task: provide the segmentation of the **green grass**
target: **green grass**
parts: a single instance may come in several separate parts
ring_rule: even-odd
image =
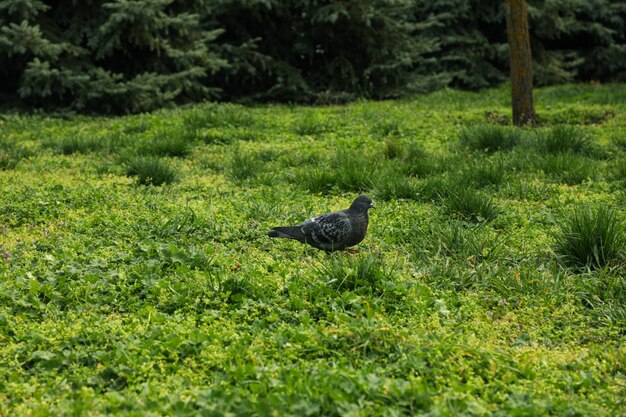
[[[451,189],[445,191],[442,202],[446,212],[453,215],[473,221],[480,222],[492,220],[498,215],[498,209],[496,204],[491,197],[486,194],[460,184],[452,186]]]
[[[412,199],[417,197],[418,189],[410,179],[406,177],[402,171],[395,168],[390,168],[378,174],[380,175],[374,186],[374,195],[378,198],[389,201],[389,200],[402,199]]]
[[[379,116],[379,119],[373,122],[370,128],[371,134],[377,137],[390,137],[395,138],[399,137],[404,136],[406,128],[403,122],[396,118],[391,117]]]
[[[147,185],[160,185],[174,182],[177,178],[177,173],[166,161],[160,158],[154,157],[135,156],[130,158],[126,163],[126,175],[131,176],[136,176],[138,184]]]
[[[397,138],[393,137],[385,140],[384,144],[383,153],[386,158],[391,159],[396,159],[402,157],[405,151],[402,141],[401,143]]]
[[[456,220],[450,222],[433,224],[425,233],[418,230],[416,235],[411,235],[411,241],[417,241],[415,252],[419,257],[418,261],[434,257],[447,258],[454,258],[458,261],[478,263],[499,259],[503,252],[503,244],[486,228]]]
[[[620,180],[626,180],[626,158],[615,161],[611,166],[611,171],[610,175],[615,179]]]
[[[369,294],[382,292],[386,283],[392,281],[394,271],[392,266],[386,265],[382,257],[375,255],[362,255],[358,257],[333,256],[318,269],[319,278],[323,286],[334,290],[340,293],[348,291],[352,292]]]
[[[587,133],[577,126],[567,125],[559,125],[547,131],[539,132],[537,140],[539,149],[553,154],[564,153],[572,153],[586,155],[590,155],[594,153],[595,148],[592,140]]]
[[[615,139],[615,144],[622,150],[626,150],[626,136],[623,136],[623,134],[621,135]]]
[[[494,186],[496,187],[505,182],[507,179],[508,172],[506,159],[502,157],[480,158],[474,159],[468,163],[466,168],[462,172],[459,182],[475,186],[480,188],[490,186]]]
[[[177,131],[169,129],[157,131],[152,137],[140,144],[138,152],[143,155],[165,156],[176,157],[185,157],[191,152],[191,145],[187,139],[183,136],[179,135]]]
[[[322,113],[320,111],[314,112],[303,110],[293,124],[293,130],[297,135],[306,136],[318,136],[328,132],[332,131],[334,124],[333,118],[326,116]]]
[[[554,237],[555,241],[555,252],[564,262],[572,266],[580,267],[601,268],[611,264],[617,264],[623,260],[626,248],[626,242],[624,232],[624,225],[619,222],[613,209],[601,206],[596,209],[586,206],[576,208],[574,212],[563,218],[560,222],[559,228]]]
[[[0,170],[7,170],[14,169],[20,161],[27,159],[33,152],[27,148],[4,141],[0,141]]]
[[[337,185],[337,177],[330,167],[325,167],[309,166],[304,168],[303,168],[296,174],[295,181],[296,184],[303,189],[311,193],[315,193],[330,192]]]
[[[569,85],[536,90],[540,129],[510,127],[509,87],[476,92],[440,91],[403,100],[318,107],[271,105],[247,106],[212,103],[133,116],[60,118],[5,114],[0,119],[0,416],[14,416],[373,415],[587,416],[624,415],[626,308],[624,257],[626,124],[623,102],[626,86]],[[374,197],[368,233],[357,254],[321,252],[294,241],[271,239],[265,234],[273,226],[296,224],[313,215],[345,208],[362,191]]]
[[[252,179],[258,178],[263,168],[264,164],[260,154],[250,153],[243,151],[245,152],[235,152],[231,158],[228,165],[228,174],[230,178],[237,182],[241,182]]]
[[[51,149],[57,153],[65,155],[70,155],[76,153],[85,153],[92,152],[104,149],[108,147],[108,145],[105,139],[98,137],[91,137],[83,133],[79,135],[74,135],[57,139],[49,139],[42,142],[43,146]]]
[[[331,168],[335,173],[337,179],[336,182],[338,189],[348,192],[360,192],[370,190],[373,186],[377,177],[378,165],[377,161],[369,157],[362,151],[357,151],[340,149],[336,154],[331,162]]]
[[[461,145],[469,149],[493,152],[500,150],[505,151],[511,149],[522,141],[522,132],[518,129],[505,126],[486,124],[480,124],[464,127],[459,134],[459,141]]]
[[[550,177],[556,181],[571,185],[583,183],[583,181],[596,179],[600,173],[599,166],[596,161],[589,158],[569,153],[563,154],[549,155],[544,158],[539,160],[540,168]]]
[[[416,141],[402,142],[396,139],[389,139],[384,143],[383,153],[386,158],[392,160],[391,163],[395,168],[401,167],[408,175],[420,178],[424,178],[434,174],[439,173],[443,170],[442,165],[447,162],[439,155],[434,155],[428,152],[421,143]]]

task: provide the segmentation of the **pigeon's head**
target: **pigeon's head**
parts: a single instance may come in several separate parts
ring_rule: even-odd
[[[359,195],[353,202],[350,207],[350,209],[354,209],[367,212],[368,209],[375,207],[370,197],[366,195]]]

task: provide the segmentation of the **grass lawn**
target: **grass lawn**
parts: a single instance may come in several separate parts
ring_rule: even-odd
[[[542,127],[522,131],[511,127],[507,87],[476,93],[445,91],[398,101],[364,102],[328,107],[202,105],[133,116],[103,118],[0,115],[0,416],[191,416],[264,415],[593,416],[626,414],[626,286],[624,228],[626,221],[626,85],[574,85],[539,89],[535,94]],[[270,227],[294,224],[314,215],[345,208],[362,191],[374,198],[368,234],[356,254],[337,252],[330,255],[291,241],[267,238]]]

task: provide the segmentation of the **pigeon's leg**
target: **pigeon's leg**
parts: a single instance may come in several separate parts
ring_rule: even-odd
[[[346,248],[345,251],[351,254],[358,254],[359,252],[359,250],[355,248]]]

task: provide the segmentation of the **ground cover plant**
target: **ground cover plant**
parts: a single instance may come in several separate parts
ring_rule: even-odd
[[[509,126],[509,89],[501,88],[476,93],[444,91],[400,101],[356,103],[332,107],[244,106],[211,104],[118,118],[60,118],[3,114],[0,122],[0,415],[41,416],[352,415],[506,416],[511,415],[618,415],[626,413],[626,317],[625,228],[626,86],[572,85],[537,90],[536,98],[541,127],[522,130]],[[296,242],[270,240],[265,233],[276,224],[293,224],[313,214],[343,209],[362,191],[375,198],[368,235],[356,254],[340,252],[329,255]]]

